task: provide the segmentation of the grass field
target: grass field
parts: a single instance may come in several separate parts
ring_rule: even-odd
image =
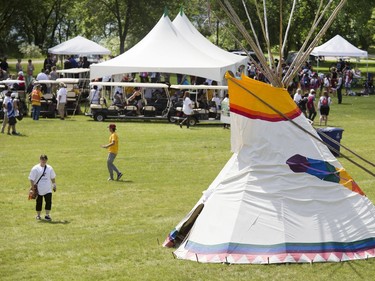
[[[163,248],[161,244],[169,232],[193,206],[230,157],[230,132],[217,126],[197,126],[188,130],[169,123],[117,122],[120,141],[120,153],[115,162],[124,174],[123,180],[118,182],[107,182],[106,160],[107,152],[99,146],[108,142],[108,123],[95,122],[84,116],[76,116],[63,121],[56,119],[42,119],[36,122],[27,117],[16,125],[23,136],[0,135],[1,147],[1,156],[0,178],[2,185],[0,229],[0,280],[329,280],[373,280],[375,273],[375,259],[342,263],[274,265],[269,266],[245,265],[203,264],[173,259],[172,249]],[[375,96],[365,97],[345,97],[342,105],[333,104],[328,125],[344,128],[342,143],[368,159],[374,161],[375,124]],[[27,179],[31,167],[37,163],[41,153],[46,153],[57,174],[57,192],[53,194],[52,222],[35,221],[35,202],[26,200],[29,183]],[[375,202],[375,179],[344,159],[340,160],[372,201]]]

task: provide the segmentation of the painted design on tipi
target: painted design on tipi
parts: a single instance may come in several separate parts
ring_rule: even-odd
[[[337,169],[332,165],[325,161],[315,159],[311,159],[298,154],[289,158],[286,162],[290,166],[291,170],[297,173],[307,173],[316,177],[322,180],[333,182],[341,184],[349,189],[362,195],[364,195],[363,191],[360,188],[348,173],[343,168]]]

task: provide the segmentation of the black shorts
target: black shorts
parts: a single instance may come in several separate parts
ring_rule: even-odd
[[[330,108],[329,106],[321,106],[320,109],[320,114],[326,116],[330,115],[329,114]]]
[[[14,117],[9,117],[8,122],[9,126],[10,124],[11,126],[16,124],[17,122],[16,118]]]

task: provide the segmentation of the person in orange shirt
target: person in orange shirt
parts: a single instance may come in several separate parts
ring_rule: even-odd
[[[41,86],[40,84],[36,84],[31,94],[32,113],[32,117],[34,121],[39,120],[41,105],[41,99],[43,95],[41,91]]]
[[[116,172],[117,174],[117,181],[120,180],[123,175],[117,168],[113,163],[118,153],[118,149],[119,145],[118,144],[119,140],[118,136],[116,132],[116,125],[114,124],[110,124],[108,128],[109,128],[110,135],[109,139],[109,143],[104,145],[101,145],[102,148],[104,148],[108,149],[108,152],[107,165],[110,176],[107,181],[112,181],[114,180],[113,173]]]

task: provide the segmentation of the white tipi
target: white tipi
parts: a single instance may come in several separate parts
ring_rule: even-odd
[[[175,228],[168,236],[163,245],[167,247],[178,246],[175,254],[177,258],[201,262],[220,263],[250,264],[321,262],[336,262],[349,260],[364,259],[375,256],[375,207],[321,140],[317,133],[282,86],[287,85],[332,22],[346,0],[341,0],[330,13],[329,18],[309,45],[307,43],[314,33],[324,14],[329,13],[328,5],[320,7],[311,30],[297,57],[287,72],[282,77],[280,64],[275,68],[268,64],[256,40],[252,39],[227,0],[219,1],[221,6],[236,25],[256,53],[263,71],[272,86],[243,76],[239,79],[227,74],[231,116],[231,143],[234,154],[191,211]],[[262,27],[266,43],[270,43],[266,21]],[[298,1],[294,0],[291,13],[292,16]],[[258,8],[256,10],[261,22],[262,16]],[[285,44],[280,44],[281,50]]]
[[[217,263],[262,264],[273,263],[334,262],[369,258],[375,256],[375,207],[324,144],[320,142],[317,134],[285,90],[242,76],[241,80],[228,76],[231,117],[232,149],[234,154],[192,210],[169,235],[163,246],[179,246],[175,253],[177,258],[203,262]]]

